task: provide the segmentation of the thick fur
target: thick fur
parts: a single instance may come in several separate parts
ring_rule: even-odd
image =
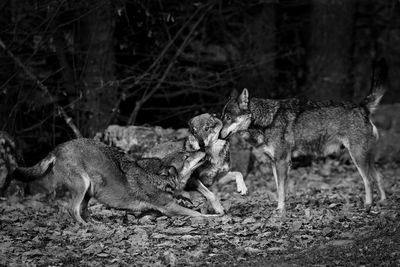
[[[255,145],[263,145],[265,153],[271,157],[273,163],[272,167],[278,191],[278,209],[282,211],[285,209],[285,198],[287,177],[291,162],[291,154],[294,150],[316,154],[328,154],[334,152],[342,145],[347,148],[364,181],[366,193],[365,205],[369,207],[372,203],[371,179],[375,179],[383,202],[386,198],[381,176],[376,170],[373,161],[373,146],[378,136],[376,128],[372,123],[370,118],[371,114],[377,106],[384,93],[387,69],[384,61],[380,61],[376,66],[371,90],[367,97],[359,105],[348,102],[335,102],[331,101],[317,102],[294,98],[281,100],[249,98],[247,88],[238,97],[235,91],[224,108],[223,113],[224,126],[221,132],[222,138],[227,137],[236,132],[244,130],[251,130],[241,136],[247,137]]]
[[[181,139],[165,142],[157,145],[152,148],[144,153],[142,157],[148,158],[152,158],[154,157],[159,158],[163,158],[169,155],[178,153],[179,152],[183,151],[187,151],[191,152],[200,150],[200,145],[197,139],[194,135],[190,134],[186,137]]]
[[[46,176],[50,176],[54,188],[59,185],[65,185],[71,193],[69,212],[76,221],[84,224],[89,217],[88,206],[89,199],[93,197],[100,202],[112,208],[136,212],[140,212],[148,210],[156,210],[169,216],[179,215],[196,217],[201,216],[207,216],[192,210],[182,207],[175,203],[171,191],[179,185],[179,179],[176,174],[176,170],[162,164],[159,159],[151,159],[135,161],[116,149],[90,139],[81,138],[69,141],[58,146],[46,157],[36,165],[28,168],[19,167],[14,171],[13,178],[24,181],[31,181]]]
[[[205,150],[207,159],[204,164],[197,168],[187,183],[186,189],[191,190],[196,190],[206,197],[211,204],[215,212],[220,214],[224,214],[224,209],[216,196],[208,189],[216,180],[227,176],[236,181],[238,190],[242,194],[247,194],[247,188],[243,180],[243,175],[239,172],[230,172],[230,166],[229,143],[224,140],[218,139],[222,128],[222,121],[214,115],[206,113],[192,118],[189,122],[189,129],[191,133],[196,139],[201,148]],[[144,155],[161,158],[167,155],[182,151],[186,149],[182,142],[175,142],[173,146],[173,141],[157,145]]]

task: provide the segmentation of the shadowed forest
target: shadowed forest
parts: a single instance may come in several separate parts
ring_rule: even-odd
[[[387,57],[389,66],[390,87],[384,99],[386,103],[399,102],[400,96],[399,59],[399,5],[396,1],[195,1],[16,1],[10,0],[1,2],[0,9],[1,19],[0,116],[1,129],[19,137],[26,153],[32,154],[28,158],[46,154],[56,144],[75,136],[60,112],[60,106],[84,136],[91,137],[111,124],[128,125],[157,125],[176,128],[185,127],[188,120],[196,114],[207,112],[220,113],[227,97],[233,88],[248,88],[253,96],[276,98],[303,96],[315,99],[344,99],[358,102],[368,93],[371,76],[371,65],[374,58]],[[35,78],[31,77],[9,55],[9,50]],[[37,83],[42,83],[48,90],[44,90]]]
[[[369,212],[363,208],[364,187],[359,173],[347,154],[310,161],[309,156],[294,160],[287,193],[288,210],[284,218],[275,215],[277,193],[272,171],[268,164],[247,147],[242,151],[252,155],[245,163],[245,179],[249,192],[245,197],[238,194],[233,183],[213,185],[212,190],[221,200],[227,214],[213,219],[174,218],[146,216],[138,217],[105,207],[93,199],[90,203],[91,214],[100,223],[83,226],[72,222],[65,207],[65,192],[57,192],[57,197],[45,194],[38,184],[30,188],[17,182],[0,200],[0,266],[264,266],[268,265],[321,266],[400,266],[400,143],[400,2],[395,0],[372,1],[350,0],[207,0],[203,1],[89,0],[2,0],[0,7],[0,183],[9,173],[9,164],[2,132],[8,133],[15,142],[16,152],[13,164],[33,165],[48,154],[56,145],[76,137],[103,138],[110,132],[110,126],[159,128],[186,129],[190,118],[203,113],[214,113],[219,116],[232,90],[248,88],[251,97],[282,99],[296,97],[313,99],[361,102],[370,90],[373,60],[386,57],[389,71],[386,92],[373,119],[381,134],[375,157],[384,178],[389,202],[384,206],[373,206]],[[111,143],[128,153],[137,155],[142,151],[150,135],[135,138],[138,151],[127,146],[126,136],[115,134]]]

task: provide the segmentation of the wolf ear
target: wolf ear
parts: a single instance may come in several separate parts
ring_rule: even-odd
[[[194,130],[194,125],[193,127],[194,122],[194,118],[196,117],[192,118],[188,121],[189,132],[190,130],[191,134]]]
[[[159,172],[158,175],[165,176],[178,176],[178,173],[175,167],[173,166],[163,167]]]
[[[248,109],[249,98],[249,94],[247,89],[245,87],[242,92],[240,96],[239,97],[238,102],[239,100],[239,108],[242,109],[246,109],[244,110]]]
[[[235,89],[231,92],[230,99],[236,99],[238,96],[238,91]]]

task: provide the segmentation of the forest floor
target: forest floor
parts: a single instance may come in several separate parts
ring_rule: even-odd
[[[146,216],[139,219],[120,211],[110,210],[92,200],[90,209],[93,217],[102,223],[80,226],[72,221],[65,209],[65,202],[62,198],[50,202],[45,198],[37,195],[23,198],[14,196],[0,200],[0,266],[209,266],[308,266],[312,265],[325,266],[391,266],[400,265],[400,167],[390,163],[380,168],[384,175],[389,201],[385,207],[374,206],[369,213],[363,208],[364,188],[361,178],[353,165],[340,165],[335,161],[330,160],[310,166],[290,171],[289,190],[287,199],[288,209],[285,217],[276,216],[273,212],[276,206],[276,191],[272,175],[268,168],[265,175],[258,172],[248,177],[249,195],[244,197],[236,193],[234,184],[222,185],[217,192],[229,214],[213,219],[168,218],[164,216],[156,218]]]

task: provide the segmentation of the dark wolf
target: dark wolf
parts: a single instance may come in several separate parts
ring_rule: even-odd
[[[320,101],[312,101],[304,99],[293,98],[280,100],[270,99],[249,98],[247,89],[244,89],[240,95],[234,92],[222,111],[224,126],[220,135],[225,138],[238,131],[249,130],[246,134],[241,134],[248,137],[253,144],[262,145],[265,153],[272,159],[272,168],[278,192],[278,211],[285,211],[285,196],[288,172],[291,164],[291,152],[296,151],[317,154],[328,154],[338,150],[342,144],[347,149],[363,180],[365,187],[365,204],[368,209],[372,203],[372,194],[371,183],[374,178],[379,189],[381,202],[386,201],[386,196],[381,175],[376,169],[374,164],[373,147],[378,137],[378,132],[371,120],[371,115],[377,107],[386,89],[387,69],[386,62],[382,59],[375,64],[370,92],[360,104],[348,102]]]
[[[84,224],[89,219],[88,202],[93,197],[108,207],[135,212],[140,212],[150,210],[156,210],[168,216],[180,215],[197,217],[205,215],[178,205],[174,198],[174,189],[179,190],[179,171],[190,172],[195,168],[199,166],[199,162],[204,159],[205,152],[195,152],[185,159],[187,164],[183,163],[178,164],[181,169],[177,170],[172,166],[166,166],[158,159],[148,159],[134,160],[117,149],[91,139],[82,138],[69,141],[58,146],[43,159],[33,167],[17,167],[12,174],[14,178],[21,181],[31,181],[46,176],[50,176],[51,187],[55,188],[60,185],[64,185],[69,189],[71,196],[69,207],[69,214],[78,222]],[[176,164],[170,160],[170,164]]]

